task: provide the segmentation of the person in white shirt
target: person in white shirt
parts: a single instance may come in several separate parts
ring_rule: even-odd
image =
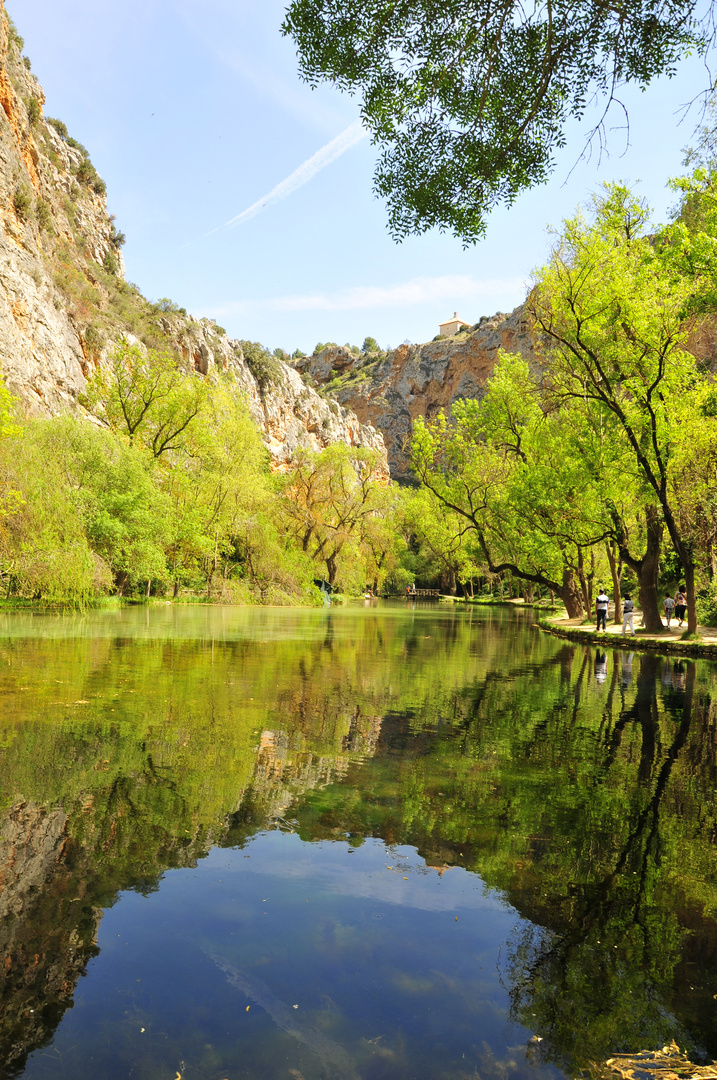
[[[601,628],[606,632],[606,623],[608,611],[609,599],[602,586],[596,600],[597,625],[596,629],[598,632]]]
[[[635,632],[633,624],[634,610],[634,604],[629,595],[625,597],[623,607],[623,614],[622,635],[624,636],[628,625],[632,636],[635,636]]]

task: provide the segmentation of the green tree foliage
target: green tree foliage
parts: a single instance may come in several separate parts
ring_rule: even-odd
[[[566,410],[543,411],[539,384],[520,357],[502,354],[482,402],[467,400],[455,403],[450,422],[442,413],[433,421],[417,420],[411,444],[411,459],[417,476],[436,501],[463,523],[459,532],[470,531],[481,562],[491,574],[508,573],[520,580],[551,589],[563,600],[571,617],[582,615],[592,600],[584,582],[584,552],[608,536],[597,493],[582,454],[569,452],[576,439],[575,418]]]
[[[680,497],[673,484],[675,453],[686,433],[685,412],[701,381],[695,359],[685,348],[689,330],[685,317],[701,287],[701,280],[673,272],[677,256],[669,245],[654,245],[646,235],[647,211],[623,186],[613,186],[596,203],[593,219],[588,222],[580,216],[567,221],[549,264],[540,272],[531,303],[536,323],[549,343],[547,378],[550,398],[556,403],[569,402],[598,415],[623,443],[635,463],[643,494],[659,507],[666,530],[683,567],[688,596],[688,629],[696,631],[694,547],[677,514]]]
[[[384,522],[391,510],[382,496],[382,484],[376,479],[380,461],[376,453],[364,448],[353,448],[337,442],[319,453],[302,451],[297,454],[295,466],[286,476],[282,514],[290,531],[305,553],[309,555],[334,586],[338,579],[347,591],[362,588],[369,576],[378,577],[384,564],[378,565],[378,550],[391,542],[386,535],[379,540],[379,521]]]
[[[388,200],[390,229],[396,239],[434,227],[449,229],[468,243],[484,234],[486,214],[498,203],[511,203],[522,190],[545,181],[553,166],[555,151],[564,144],[567,119],[583,116],[588,101],[596,94],[610,105],[620,86],[631,82],[645,88],[655,76],[672,73],[678,61],[695,49],[705,52],[713,36],[709,4],[696,5],[694,0],[667,0],[663,3],[632,2],[618,7],[581,0],[554,0],[525,7],[512,0],[483,4],[461,0],[386,3],[382,0],[292,0],[282,28],[297,44],[301,75],[313,86],[325,80],[361,99],[362,120],[382,150],[375,174],[375,190]]]
[[[201,411],[208,392],[208,382],[198,375],[187,375],[171,355],[131,344],[123,338],[113,351],[106,366],[98,367],[87,385],[83,401],[89,409],[101,411],[113,431],[126,433],[131,440],[138,439],[155,457],[183,448]]]

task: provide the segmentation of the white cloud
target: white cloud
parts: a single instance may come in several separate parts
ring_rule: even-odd
[[[374,310],[388,308],[400,308],[446,301],[447,305],[478,302],[494,296],[502,296],[507,292],[521,294],[527,291],[526,283],[520,278],[479,280],[470,275],[444,275],[436,277],[423,276],[386,286],[357,286],[330,293],[299,294],[226,304],[209,312],[212,317],[245,316],[260,311],[286,312]]]
[[[364,138],[367,134],[360,119],[355,121],[347,128],[300,165],[297,169],[265,195],[239,214],[204,235],[209,236],[225,228],[233,228],[256,216],[269,206],[283,200],[311,180],[323,169]]]

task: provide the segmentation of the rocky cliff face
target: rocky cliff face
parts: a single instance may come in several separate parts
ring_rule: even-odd
[[[153,347],[176,349],[189,369],[211,376],[212,370],[232,370],[255,418],[264,431],[275,469],[284,467],[299,446],[319,450],[336,440],[385,452],[381,436],[346,409],[321,397],[289,366],[277,360],[258,377],[239,342],[230,340],[211,320],[195,320],[182,311],[147,302],[125,278],[121,249],[123,240],[106,208],[105,185],[92,165],[87,150],[69,136],[63,123],[43,117],[44,94],[21,52],[22,44],[0,1],[0,366],[6,383],[30,414],[51,415],[67,410],[79,411],[78,399],[95,364],[101,363],[120,335]]]
[[[483,319],[468,333],[422,345],[403,345],[383,356],[355,355],[348,348],[331,346],[296,363],[297,369],[314,383],[324,387],[343,405],[353,410],[362,422],[371,424],[380,431],[387,446],[391,473],[396,478],[409,478],[410,471],[404,448],[415,417],[432,417],[441,410],[447,411],[458,398],[480,398],[494,367],[499,349],[521,353],[531,363],[535,363],[535,352],[524,304],[509,314],[500,313]]]

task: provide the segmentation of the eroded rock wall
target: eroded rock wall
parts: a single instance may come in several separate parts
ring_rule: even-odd
[[[262,427],[275,469],[284,468],[297,448],[321,449],[335,441],[374,448],[386,460],[381,436],[348,409],[324,399],[289,366],[276,359],[271,382],[260,382],[247,364],[240,342],[230,340],[211,320],[197,320],[183,313],[165,313],[159,305],[149,303],[124,277],[120,235],[107,209],[104,184],[89,160],[88,151],[68,135],[63,124],[43,116],[44,93],[21,53],[21,43],[0,2],[0,367],[6,383],[30,415],[54,415],[64,411],[82,412],[78,400],[95,365],[102,362],[121,336],[156,347],[177,349],[190,369],[209,377],[216,371],[231,369],[257,423]]]
[[[419,345],[403,345],[378,359],[367,356],[356,356],[348,348],[331,346],[312,356],[297,361],[296,368],[318,386],[326,386],[341,404],[353,410],[361,422],[372,424],[382,435],[387,448],[391,475],[400,479],[409,479],[410,470],[404,448],[416,416],[432,418],[441,410],[447,411],[458,398],[482,398],[486,383],[494,368],[499,350],[521,353],[533,365],[537,361],[525,306],[521,305],[509,314],[500,313],[483,319],[470,334]]]

